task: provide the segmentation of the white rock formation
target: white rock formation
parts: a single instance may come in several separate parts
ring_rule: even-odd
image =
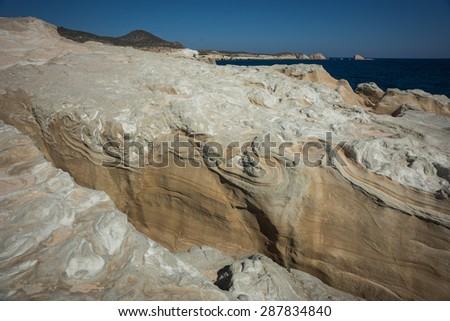
[[[105,192],[91,190],[78,186],[68,174],[54,167],[48,162],[30,139],[14,128],[0,121],[0,199],[1,209],[0,248],[1,252],[0,279],[0,300],[20,300],[24,299],[45,300],[217,300],[237,299],[231,293],[221,290],[213,284],[216,280],[218,271],[234,261],[214,249],[204,248],[174,255],[136,230],[127,221],[126,215],[118,211]],[[253,300],[264,298],[275,300],[282,300],[292,291],[298,292],[298,297],[313,299],[354,299],[354,297],[326,286],[319,280],[297,271],[296,277],[291,277],[295,282],[285,289],[279,285],[289,273],[283,268],[261,256],[261,260],[269,261],[271,268],[280,272],[269,279],[279,288],[267,288],[255,287],[247,298]],[[207,270],[214,270],[215,277],[209,279]],[[310,281],[311,288],[296,286]]]
[[[44,300],[181,300],[224,300],[228,297],[198,271],[175,257],[168,251],[136,230],[127,221],[126,215],[118,211],[105,193],[78,186],[68,174],[52,166],[44,157],[31,140],[14,128],[0,121],[0,197],[1,211],[0,246],[1,254],[0,277],[0,300],[21,300],[25,299]]]
[[[175,56],[179,56],[187,58],[197,58],[199,53],[198,52],[197,50],[193,50],[188,48],[182,48],[184,49],[180,49],[174,50],[170,53]]]
[[[217,285],[224,290],[229,291],[233,298],[240,300],[280,300],[284,301],[289,300],[318,300],[322,301],[329,300],[358,300],[353,296],[333,289],[325,285],[316,278],[303,272],[296,270],[287,270],[274,263],[273,261],[259,254],[244,257],[239,259],[219,270],[218,275]]]
[[[254,60],[252,59],[261,60],[307,60],[311,58],[303,53],[288,53],[266,54],[240,53],[232,52],[227,52],[209,51],[202,54],[197,57],[203,61],[231,60]]]
[[[328,284],[368,299],[450,299],[450,207],[449,194],[450,148],[448,142],[449,117],[407,108],[396,116],[369,113],[362,97],[353,92],[347,82],[334,80],[322,67],[306,65],[262,67],[214,66],[190,59],[90,43],[76,44],[62,40],[53,32],[55,28],[37,20],[4,19],[0,21],[1,35],[0,62],[0,118],[15,126],[34,139],[49,160],[72,175],[79,184],[105,191],[136,228],[173,251],[185,251],[192,245],[206,244],[233,256],[260,252],[284,266],[299,269],[321,277]],[[81,242],[74,257],[87,254],[98,267],[86,275],[95,275],[103,263],[94,253],[97,247]],[[268,132],[277,146],[271,148],[271,156],[260,144]],[[169,153],[162,153],[166,142],[173,142],[175,136],[185,145],[180,151],[169,145]],[[245,150],[231,146],[231,142],[248,143]],[[226,151],[223,159],[214,158],[220,146]],[[154,163],[166,159],[170,163],[161,169]],[[126,148],[124,136],[132,140],[133,148]],[[27,42],[33,34],[44,39],[34,42]],[[103,144],[112,144],[113,149],[104,152]],[[111,161],[126,160],[118,166],[112,166]],[[428,104],[414,95],[420,105]],[[67,275],[77,274],[72,267]],[[202,148],[208,143],[215,148]]]
[[[186,252],[175,254],[176,257],[198,269],[206,276],[213,280],[216,285],[230,295],[231,299],[238,300],[360,300],[353,296],[325,285],[318,279],[306,273],[293,269],[285,269],[263,255],[259,254],[255,254],[237,258],[226,256],[217,250],[206,246],[198,247],[194,246]]]
[[[19,19],[3,18],[0,17],[0,23],[1,27],[0,34],[0,46],[2,54],[0,68],[3,69],[9,66],[17,64],[30,65],[41,65],[70,53],[74,54],[79,53],[87,53],[86,49],[58,35],[56,28],[38,19],[32,18],[23,18]]]
[[[314,53],[310,55],[309,54],[309,59],[316,60],[326,60],[327,58],[321,53]]]

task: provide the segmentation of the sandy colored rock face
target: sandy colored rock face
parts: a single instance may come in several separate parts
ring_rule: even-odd
[[[322,66],[314,65],[303,65],[300,69],[298,65],[280,66],[281,65],[273,67],[277,70],[281,72],[286,75],[298,80],[325,85],[337,92],[341,98],[345,103],[357,105],[364,105],[364,99],[353,92],[353,90],[347,80],[337,80],[332,77]]]
[[[374,112],[378,114],[392,114],[399,108],[404,105],[406,105],[423,110],[423,111],[430,112],[450,117],[450,99],[443,95],[433,95],[417,89],[413,90],[402,91],[397,89],[388,89],[381,99],[374,107]]]
[[[0,246],[1,252],[0,279],[0,299],[6,300],[216,300],[239,299],[232,292],[220,290],[215,284],[219,271],[229,264],[236,261],[211,248],[192,248],[187,252],[174,255],[136,230],[127,220],[126,215],[118,211],[105,192],[91,190],[78,186],[68,174],[52,166],[44,157],[31,140],[16,129],[0,121],[0,197],[1,211]],[[355,299],[354,297],[326,286],[319,280],[299,271],[290,272],[260,254],[257,260],[264,262],[267,269],[276,270],[276,274],[264,276],[268,282],[279,286],[265,287],[256,287],[245,297],[249,300],[267,299],[280,300],[300,298],[319,299]],[[285,288],[279,284],[289,284]]]
[[[385,94],[383,90],[378,87],[376,83],[372,82],[370,83],[364,83],[358,84],[358,85],[355,91],[355,92],[366,100],[364,102],[367,107],[374,107],[381,99],[384,95]]]
[[[370,107],[370,111],[377,114],[387,114],[396,117],[400,114],[402,110],[415,109],[437,114],[438,115],[450,116],[450,99],[443,95],[433,95],[418,89],[404,91],[397,89],[389,89],[385,92],[378,87],[375,83],[371,82],[372,83],[363,83],[358,85],[355,91],[358,95],[364,99],[364,104],[368,107]]]
[[[77,46],[77,54],[70,53],[39,65],[30,65],[17,58],[16,65],[0,62],[6,68],[0,74],[0,117],[33,137],[54,164],[70,173],[80,185],[105,191],[135,227],[171,250],[182,251],[194,244],[206,244],[233,255],[260,252],[285,266],[309,272],[331,285],[368,299],[447,299],[450,292],[450,233],[449,170],[448,117],[408,109],[399,117],[369,114],[362,106],[365,100],[353,92],[346,82],[334,80],[321,67],[308,65],[261,67],[216,66],[177,57],[89,43]],[[102,166],[102,162],[120,158],[118,153],[104,154],[102,146],[109,142],[117,142],[120,151],[124,150],[124,133],[135,143],[153,148],[142,149],[146,160],[150,155],[159,161],[160,147],[177,137],[191,147],[192,153],[172,148],[165,154],[171,165],[158,169],[150,164],[140,167],[136,148],[129,150],[127,163],[118,167]],[[333,140],[328,147],[344,146],[337,152],[343,162],[328,161],[323,148],[314,148],[308,156],[317,161],[316,166],[294,159],[308,149],[306,142],[325,142],[329,132]],[[230,142],[249,143],[250,154],[231,147],[218,166],[210,166],[210,156],[201,145],[206,143],[228,146]],[[276,146],[269,157],[258,145],[268,132]],[[9,41],[20,38],[22,33],[6,31],[1,36]],[[196,160],[199,166],[175,166],[183,160]],[[90,251],[88,245],[83,245],[79,251]],[[284,150],[278,147],[283,143],[289,143]]]
[[[44,300],[223,300],[228,298],[199,272],[176,258],[168,251],[136,230],[127,221],[126,215],[118,211],[105,193],[77,186],[68,174],[54,167],[48,162],[30,139],[12,127],[0,122],[0,192],[1,214],[0,243],[1,252],[0,279],[0,299],[5,300],[21,300],[25,299]]]

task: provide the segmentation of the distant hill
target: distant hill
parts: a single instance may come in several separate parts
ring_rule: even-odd
[[[142,30],[135,30],[123,36],[119,37],[99,36],[91,33],[69,29],[62,27],[58,27],[57,30],[60,35],[71,40],[82,43],[89,41],[93,41],[120,46],[127,46],[141,49],[158,47],[175,48],[185,48],[180,42],[169,42],[150,33]]]

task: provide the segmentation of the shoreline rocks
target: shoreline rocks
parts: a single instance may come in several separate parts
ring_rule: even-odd
[[[320,67],[307,65],[258,67],[214,66],[192,59],[94,43],[78,44],[59,38],[53,26],[37,21],[6,20],[0,20],[2,28],[0,66],[0,118],[15,126],[34,139],[49,161],[70,174],[79,185],[106,192],[120,211],[125,212],[135,228],[174,252],[185,251],[193,245],[207,245],[233,256],[261,253],[285,267],[304,271],[318,277],[327,284],[367,299],[447,299],[450,292],[449,241],[450,219],[448,168],[450,161],[448,141],[448,117],[407,108],[401,111],[401,117],[373,113],[344,81],[335,80]],[[76,257],[88,255],[99,269],[105,264],[95,253],[95,246],[84,243],[77,247]],[[261,144],[269,132],[275,145],[269,156]],[[218,150],[205,148],[209,144],[223,147],[223,159],[216,158]],[[176,141],[186,147],[179,149],[167,144]],[[304,150],[311,150],[306,159],[302,157]],[[77,275],[72,266],[67,275]],[[307,143],[321,148],[309,149]],[[167,166],[153,166],[166,162]]]
[[[450,116],[450,99],[444,95],[434,95],[419,89],[410,90],[388,89],[386,92],[374,107],[373,112],[379,114],[391,114],[401,106],[406,104],[422,110],[426,112],[434,113],[438,115]]]
[[[204,61],[232,60],[325,60],[327,59],[323,54],[319,53],[315,53],[308,56],[308,55],[301,53],[288,53],[266,54],[243,53],[235,52],[227,52],[204,50],[200,50],[198,56],[199,60]]]
[[[381,99],[384,96],[385,92],[377,86],[377,84],[373,82],[369,82],[371,83],[364,83],[358,84],[356,90],[355,88],[355,93],[356,93],[365,99],[365,105],[368,107],[374,107]]]
[[[309,54],[309,59],[314,60],[326,60],[327,58],[321,53],[314,53],[310,55]]]
[[[444,95],[434,95],[418,89],[410,90],[403,90],[392,88],[388,88],[385,92],[378,87],[375,82],[358,84],[355,93],[362,97],[366,106],[370,108],[370,111],[376,114],[386,114],[391,115],[403,106],[411,106],[407,109],[423,110],[421,111],[432,113],[439,115],[450,116],[450,99]]]

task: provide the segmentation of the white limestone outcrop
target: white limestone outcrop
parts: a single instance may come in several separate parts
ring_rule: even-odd
[[[333,79],[322,67],[308,65],[257,67],[217,66],[186,58],[90,43],[76,44],[59,38],[53,27],[37,20],[23,19],[2,19],[0,43],[0,118],[30,136],[53,164],[69,173],[83,186],[105,191],[136,228],[173,251],[184,251],[193,245],[210,245],[229,255],[264,254],[283,266],[298,269],[318,276],[329,285],[368,299],[448,299],[450,291],[450,207],[449,194],[450,148],[448,142],[449,119],[444,112],[431,113],[442,99],[412,92],[391,99],[388,91],[373,110],[365,106],[363,97],[355,94],[347,82]],[[96,247],[86,242],[78,246],[66,275],[78,275],[75,266],[83,266],[80,257],[86,256],[95,264],[85,275],[92,279],[108,261],[98,258]],[[103,251],[115,252],[115,241],[104,241],[110,245]],[[421,109],[405,107],[393,116],[390,115],[404,105],[421,105]],[[275,146],[262,146],[268,133]],[[183,148],[174,148],[174,140],[183,143]],[[33,35],[42,40],[32,42]],[[217,155],[222,147],[222,158]]]

